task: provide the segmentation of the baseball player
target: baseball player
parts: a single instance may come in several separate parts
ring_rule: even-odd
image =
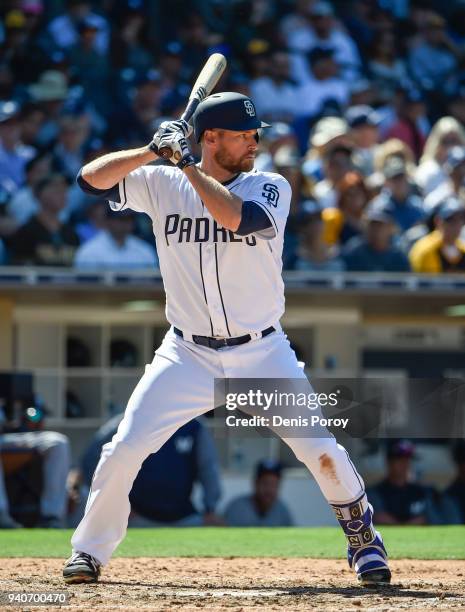
[[[201,144],[202,158],[197,165],[187,143],[192,128],[182,120],[163,123],[148,146],[107,154],[83,166],[77,180],[85,191],[108,199],[113,210],[131,209],[148,214],[152,220],[166,295],[166,315],[171,327],[128,402],[124,418],[111,442],[104,445],[96,468],[84,516],[71,539],[73,551],[62,572],[67,583],[96,582],[101,570],[125,535],[130,508],[128,495],[144,458],[158,450],[181,425],[213,408],[213,378],[307,379],[279,323],[284,311],[284,288],[281,273],[284,230],[291,200],[291,187],[280,174],[253,171],[259,128],[267,126],[258,119],[253,102],[242,94],[228,92],[211,95],[199,105],[193,119],[195,139]],[[345,450],[328,431],[326,436],[282,438],[313,474],[348,538],[348,560],[363,586],[390,583],[386,552],[380,534],[373,528],[372,510],[365,493],[364,484]],[[172,165],[151,165],[161,147],[172,149]]]

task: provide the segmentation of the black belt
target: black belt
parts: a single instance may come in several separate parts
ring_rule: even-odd
[[[197,335],[193,335],[192,338],[193,342],[199,345],[208,347],[212,349],[217,350],[226,346],[237,346],[249,342],[253,337],[249,334],[232,338],[217,338]],[[271,326],[261,332],[261,336],[262,338],[270,334],[275,331],[275,328]],[[175,334],[182,338],[185,336],[179,328],[173,327]]]

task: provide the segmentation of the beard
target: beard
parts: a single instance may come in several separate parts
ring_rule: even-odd
[[[224,149],[214,152],[214,158],[217,164],[226,170],[233,174],[237,174],[243,172],[248,172],[252,170],[254,166],[254,158],[246,158],[246,154],[238,159],[233,157]]]

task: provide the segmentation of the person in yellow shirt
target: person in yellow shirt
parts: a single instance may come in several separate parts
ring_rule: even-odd
[[[461,200],[453,196],[449,196],[442,203],[435,218],[435,229],[415,243],[409,253],[410,264],[414,272],[425,273],[442,273],[465,272],[465,244],[459,237],[462,229],[465,224],[465,207]]]
[[[322,217],[324,224],[324,239],[327,244],[331,246],[339,244],[342,245],[355,236],[361,235],[363,229],[362,216],[364,210],[370,198],[370,195],[363,178],[358,172],[350,171],[338,182],[337,187],[339,194],[337,202],[337,207],[330,207],[322,209]]]

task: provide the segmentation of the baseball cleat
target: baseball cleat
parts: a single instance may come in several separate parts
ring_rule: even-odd
[[[363,586],[380,586],[390,584],[391,577],[391,573],[388,566],[387,554],[380,532],[374,531],[375,537],[373,541],[368,545],[357,548],[349,546],[348,551],[348,559],[350,567],[355,570],[359,583]]]
[[[64,581],[68,584],[91,583],[97,583],[100,575],[100,563],[95,558],[88,554],[83,552],[75,552],[66,562],[63,571],[63,575]]]
[[[388,567],[383,569],[371,570],[358,575],[358,579],[361,586],[368,587],[386,586],[390,584],[391,580],[391,573]]]

